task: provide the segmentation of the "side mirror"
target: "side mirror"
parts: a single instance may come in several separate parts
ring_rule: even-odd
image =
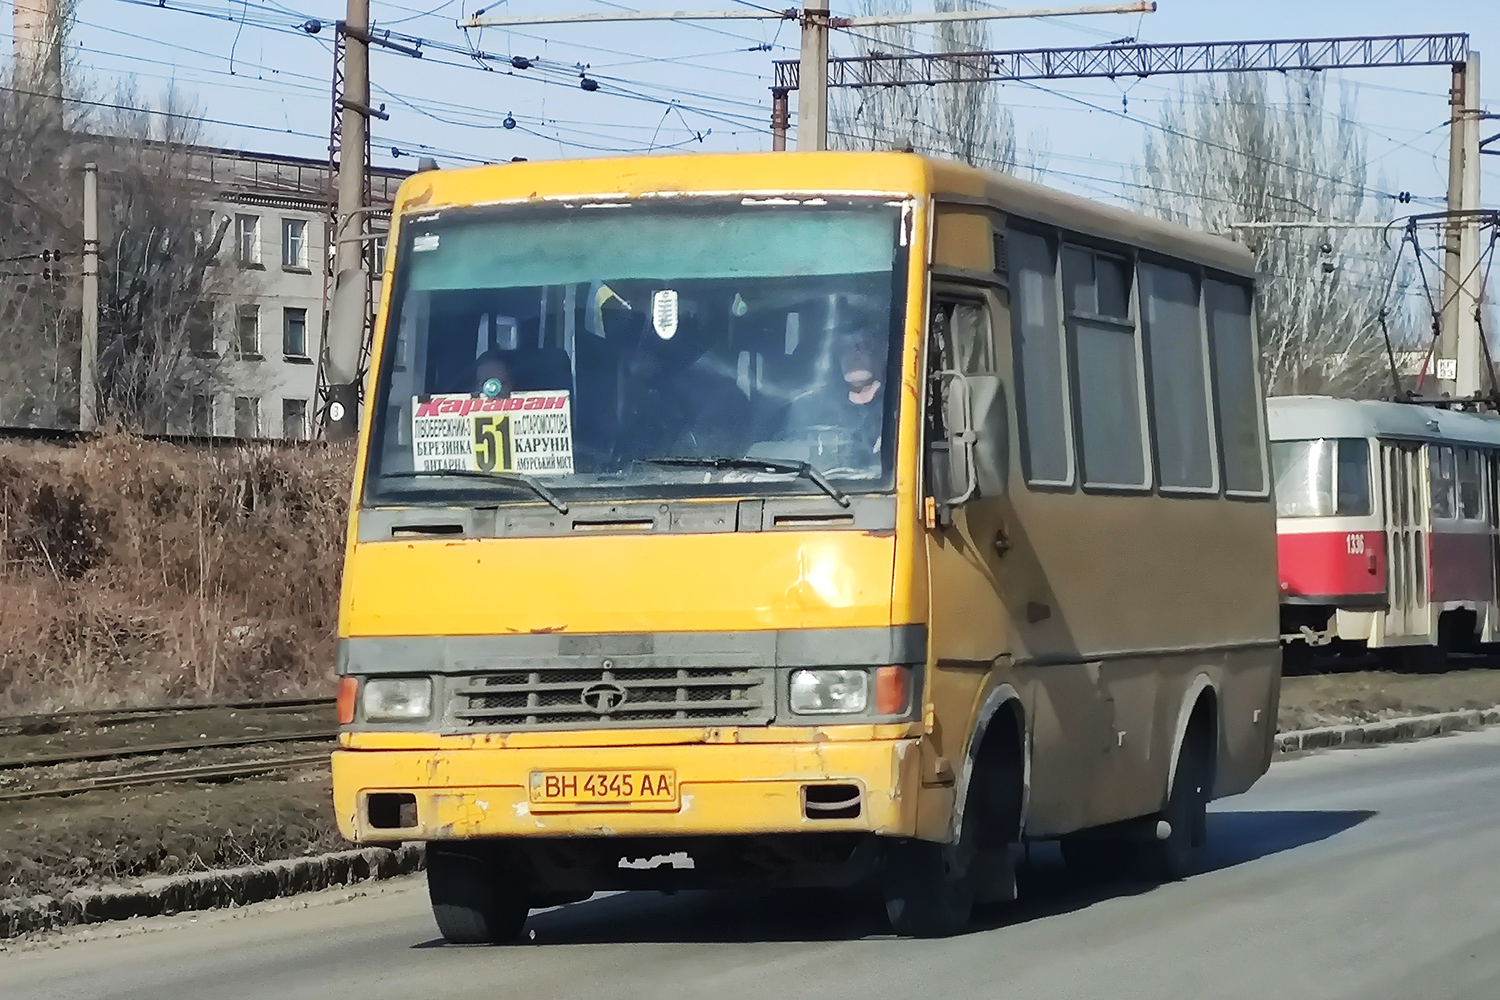
[[[928,485],[938,505],[939,522],[945,527],[951,524],[953,510],[978,496],[995,497],[1005,492],[1008,463],[1008,434],[1007,411],[1003,384],[998,375],[988,374],[969,375],[952,369],[934,374],[940,385],[946,438],[929,443]]]
[[[975,430],[969,377],[957,370],[943,370],[934,375],[940,386],[944,423],[947,430],[946,439],[929,442],[929,486],[938,506],[940,522],[946,527],[951,522],[952,511],[973,497],[978,487],[975,469],[975,443],[978,436]]]

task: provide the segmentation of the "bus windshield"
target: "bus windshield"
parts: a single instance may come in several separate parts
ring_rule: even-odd
[[[1362,439],[1312,439],[1271,442],[1271,453],[1275,477],[1275,492],[1278,517],[1299,517],[1362,516],[1371,514],[1371,500],[1368,441]]]
[[[538,492],[514,489],[519,473],[555,496],[576,499],[827,492],[886,490],[893,484],[895,410],[906,251],[901,205],[880,201],[793,203],[734,200],[450,209],[403,219],[378,381],[365,501],[370,504],[535,502]]]

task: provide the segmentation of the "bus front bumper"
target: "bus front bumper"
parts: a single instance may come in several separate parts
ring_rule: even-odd
[[[803,832],[861,831],[898,836],[913,836],[921,777],[917,738],[834,742],[656,745],[592,747],[409,749],[340,749],[332,759],[334,803],[340,832],[347,838],[360,843],[507,837],[738,835]],[[644,775],[670,775],[677,791],[673,801],[570,805],[537,802],[532,786],[544,775]],[[858,815],[842,810],[830,817],[807,805],[809,786],[857,787]]]

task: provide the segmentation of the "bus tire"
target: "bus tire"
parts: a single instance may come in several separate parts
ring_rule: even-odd
[[[962,930],[970,920],[975,898],[974,888],[966,867],[958,864],[957,852],[952,846],[919,840],[907,840],[892,845],[887,854],[883,885],[886,913],[893,931],[902,936],[929,938],[950,936]]]
[[[489,944],[515,941],[520,935],[530,910],[527,894],[519,881],[493,859],[448,845],[428,843],[426,858],[427,885],[434,918],[444,939],[451,944]]]
[[[1169,824],[1171,830],[1166,837],[1141,843],[1136,854],[1139,872],[1145,878],[1156,881],[1175,881],[1184,878],[1191,872],[1198,848],[1206,837],[1207,805],[1210,799],[1214,767],[1211,727],[1195,719],[1180,750],[1173,786],[1160,818]]]

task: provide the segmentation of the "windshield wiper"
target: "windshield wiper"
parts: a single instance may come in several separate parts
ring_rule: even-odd
[[[707,456],[703,457],[684,456],[643,459],[647,464],[684,467],[702,467],[716,469],[742,469],[793,474],[810,480],[842,507],[850,507],[849,497],[831,483],[822,472],[808,462],[750,457]]]
[[[472,470],[453,470],[398,471],[383,474],[382,478],[396,478],[413,479],[434,477],[453,478],[468,478],[509,485],[521,485],[529,489],[561,514],[567,514],[569,510],[568,504],[530,475],[513,472],[483,472]]]

